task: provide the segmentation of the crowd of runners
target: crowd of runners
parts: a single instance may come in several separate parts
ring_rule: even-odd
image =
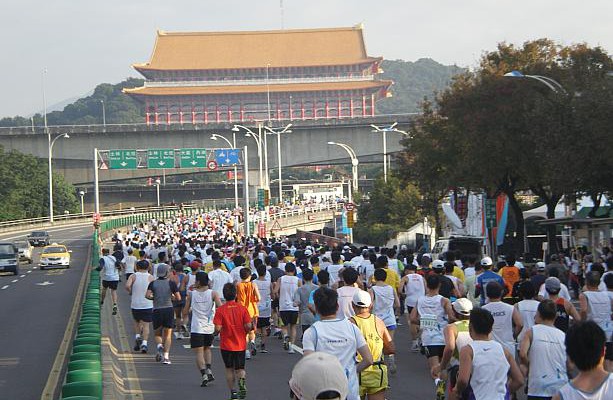
[[[395,347],[406,347],[423,354],[439,399],[509,399],[520,395],[522,389],[529,399],[613,399],[613,258],[606,252],[601,259],[575,259],[556,254],[547,265],[541,261],[533,267],[525,266],[510,255],[498,264],[488,257],[448,252],[442,260],[432,260],[429,254],[415,255],[405,246],[398,248],[357,247],[349,243],[332,247],[304,241],[242,237],[234,230],[234,215],[228,210],[150,222],[114,235],[114,245],[104,249],[100,262],[104,302],[107,290],[112,293],[113,313],[117,313],[117,292],[120,280],[132,297],[130,306],[134,322],[134,352],[153,353],[157,362],[170,365],[173,330],[191,343],[203,387],[215,380],[211,368],[213,343],[218,340],[231,399],[247,398],[246,360],[268,350],[270,337],[279,335],[288,354],[300,349],[304,356],[295,366],[290,383],[293,399],[386,399],[389,374],[396,374]],[[396,329],[410,329],[411,343],[394,342]],[[149,343],[151,323],[155,342]]]

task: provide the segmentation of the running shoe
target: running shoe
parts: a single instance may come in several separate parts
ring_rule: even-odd
[[[142,338],[138,337],[140,338],[136,338],[135,342],[134,351],[139,351],[141,347],[142,342]]]
[[[247,389],[246,385],[245,378],[240,378],[238,383],[239,387],[238,396],[239,394],[239,399],[245,399],[247,394]]]
[[[285,336],[283,340],[283,349],[287,351],[288,349],[289,351],[289,336]]]
[[[164,358],[162,362],[162,363],[166,365],[170,365],[171,363],[170,359],[168,358]]]
[[[260,343],[260,353],[268,353],[268,351],[265,346],[266,345],[262,343],[261,345]]]
[[[163,360],[163,348],[162,346],[158,346],[157,349],[156,356],[155,358],[157,362],[159,362]]]
[[[231,393],[231,397],[230,400],[238,400],[239,398],[239,396],[237,392],[236,391],[232,391]]]
[[[251,358],[251,353],[249,349],[248,348],[245,352],[245,358],[248,360],[252,359]]]
[[[205,387],[207,386],[209,381],[208,376],[207,374],[202,374],[201,387]]]
[[[146,354],[148,351],[148,346],[145,344],[141,344],[140,349],[141,353]]]
[[[256,356],[257,352],[257,348],[255,342],[251,341],[250,340],[249,345],[251,350],[251,354],[252,356]]]
[[[113,304],[112,311],[112,315],[116,315],[118,310],[117,304]]]
[[[207,377],[209,382],[211,382],[215,380],[215,378],[211,370],[212,369],[207,369],[206,372]]]
[[[411,348],[411,352],[416,353],[418,353],[420,351],[420,347],[417,341],[413,341]]]
[[[434,382],[436,382],[436,400],[444,400],[445,398],[446,384],[445,380],[441,379],[438,379]]]
[[[295,351],[292,345],[290,343],[289,345],[288,354],[294,354],[295,352]]]

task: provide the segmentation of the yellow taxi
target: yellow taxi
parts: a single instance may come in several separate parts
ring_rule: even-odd
[[[66,246],[61,244],[54,243],[44,247],[40,258],[40,262],[39,266],[41,270],[51,267],[62,267],[69,268],[70,266],[71,251],[68,250]]]

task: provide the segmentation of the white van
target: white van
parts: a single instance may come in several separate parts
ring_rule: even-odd
[[[483,244],[484,238],[472,236],[449,236],[451,237],[438,239],[433,247],[431,254],[433,260],[440,259],[448,251],[460,250],[463,256],[471,254],[475,255],[479,261],[483,255]]]

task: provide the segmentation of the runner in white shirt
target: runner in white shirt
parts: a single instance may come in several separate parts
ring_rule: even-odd
[[[233,283],[233,280],[230,274],[222,269],[222,264],[220,260],[214,260],[213,263],[213,270],[208,274],[209,280],[209,284],[210,288],[218,294],[223,302],[226,300],[223,297],[223,286],[227,283]]]
[[[524,382],[523,376],[512,354],[496,341],[489,338],[494,323],[494,319],[489,311],[477,308],[472,310],[469,320],[469,327],[470,335],[473,341],[465,346],[460,352],[460,362],[456,386],[453,391],[456,397],[479,400],[505,400],[509,398],[509,394],[514,392],[522,386]],[[488,283],[488,289],[492,283]]]
[[[418,338],[419,328],[418,324],[411,323],[410,316],[413,309],[417,303],[417,299],[425,295],[425,287],[426,287],[424,278],[415,272],[417,268],[414,264],[410,264],[404,269],[410,271],[401,280],[400,287],[405,296],[405,302],[407,323],[409,324],[412,341],[411,352],[418,352],[419,350]]]
[[[360,290],[357,284],[357,280],[360,275],[353,268],[346,268],[342,271],[342,275],[345,285],[337,289],[339,300],[338,298],[339,308],[337,312],[337,317],[339,319],[352,317],[355,313],[352,306],[352,301],[354,294]]]
[[[316,309],[322,320],[317,321],[304,333],[303,340],[304,356],[316,351],[327,353],[337,357],[344,370],[344,374],[348,377],[349,393],[346,400],[360,400],[359,391],[358,374],[373,363],[372,355],[366,342],[358,327],[347,320],[336,318],[338,306],[338,296],[337,292],[326,287],[321,287],[314,292],[314,300]],[[360,354],[362,360],[356,364],[355,359],[356,352]]]
[[[580,313],[582,320],[591,320],[597,323],[600,328],[604,331],[606,340],[605,369],[610,372],[613,371],[613,323],[611,319],[613,312],[613,299],[609,296],[608,292],[601,292],[597,290],[600,282],[600,274],[594,270],[586,274],[585,282],[586,290],[579,295]]]
[[[555,303],[550,300],[545,300],[539,304],[536,319],[537,324],[531,327],[525,334],[520,344],[520,357],[523,369],[524,375],[528,376],[528,386],[527,393],[530,398],[550,398],[557,393],[559,389],[568,382],[566,365],[565,338],[565,333],[553,326],[557,315],[557,309]]]
[[[396,328],[396,319],[394,310],[400,308],[400,302],[396,290],[389,285],[385,283],[387,276],[387,272],[385,268],[377,268],[374,273],[375,283],[369,290],[372,301],[372,312],[383,321],[393,342],[394,335]],[[389,370],[391,374],[395,374],[397,369],[394,355],[390,354],[386,359]]]
[[[131,309],[134,322],[135,338],[135,342],[134,351],[140,351],[147,354],[148,348],[149,326],[152,321],[153,306],[153,302],[145,297],[146,292],[150,282],[154,280],[153,276],[147,272],[149,266],[148,262],[141,260],[136,265],[136,272],[129,277],[126,283],[126,289],[131,297]]]
[[[135,267],[137,260],[137,258],[133,255],[133,251],[134,251],[132,247],[127,248],[127,256],[125,256],[121,262],[123,264],[126,280],[129,279],[130,275],[134,273],[135,273]]]
[[[514,337],[514,333],[519,333],[522,328],[522,323],[520,314],[514,307],[501,301],[503,292],[503,288],[498,282],[490,282],[486,287],[486,293],[489,303],[482,307],[490,312],[494,318],[494,324],[492,332],[493,339],[502,345],[508,350],[510,354],[515,354],[516,350],[516,343]]]
[[[339,271],[344,268],[341,258],[341,254],[337,252],[332,252],[331,257],[333,263],[324,268],[322,265],[322,269],[326,270],[330,276],[330,286],[332,286],[339,281]]]
[[[295,291],[301,286],[301,281],[296,275],[296,266],[292,263],[286,263],[285,268],[286,275],[279,278],[274,288],[274,290],[279,299],[279,313],[284,325],[282,328],[284,336],[283,345],[284,349],[290,353],[295,353],[292,344],[295,343],[296,333],[296,329],[298,321],[299,307],[295,306],[293,300]]]
[[[518,336],[518,342],[520,344],[525,334],[535,323],[535,319],[539,302],[534,299],[535,292],[534,287],[530,281],[524,281],[519,287],[519,293],[524,299],[514,305],[515,308],[520,315],[522,320],[522,329]]]
[[[256,285],[260,294],[260,299],[258,303],[258,311],[259,313],[257,323],[257,327],[258,333],[256,337],[256,346],[259,346],[258,351],[262,353],[268,353],[265,343],[267,335],[266,331],[270,329],[272,310],[272,301],[271,297],[272,293],[272,285],[271,281],[265,278],[270,275],[267,270],[265,264],[260,264],[257,266],[258,280],[253,281]]]
[[[215,328],[213,323],[216,307],[222,306],[220,296],[209,288],[209,277],[205,272],[201,271],[196,274],[196,280],[194,290],[188,292],[185,306],[182,312],[183,320],[187,320],[190,310],[191,312],[190,344],[195,353],[197,366],[201,374],[201,386],[205,386],[214,379],[211,369],[212,358],[211,347],[214,337],[214,332]]]

